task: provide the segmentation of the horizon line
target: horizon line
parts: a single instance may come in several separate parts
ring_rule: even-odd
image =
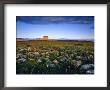
[[[48,38],[48,40],[54,39],[55,40],[61,39],[66,40],[95,40],[93,38],[89,39],[83,39],[75,38],[77,39],[73,38],[75,39],[71,38],[72,39],[66,38]],[[38,39],[36,40],[41,39],[43,38],[41,38],[15,38],[18,39]]]

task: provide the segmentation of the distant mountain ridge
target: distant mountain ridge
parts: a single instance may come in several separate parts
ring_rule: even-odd
[[[76,41],[93,41],[94,43],[94,39],[70,39],[64,38],[61,38],[57,39],[47,39],[50,40],[66,40],[73,41],[71,40]],[[41,38],[16,38],[17,41],[22,41],[35,40],[41,40]]]

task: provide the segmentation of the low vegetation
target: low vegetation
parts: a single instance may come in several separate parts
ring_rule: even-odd
[[[94,42],[80,41],[64,41],[66,40],[60,41],[46,41],[35,40],[31,41],[17,41],[16,52],[16,73],[19,74],[94,74]]]

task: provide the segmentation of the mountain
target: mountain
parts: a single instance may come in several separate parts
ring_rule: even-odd
[[[23,41],[34,40],[40,40],[40,38],[16,38],[17,41]]]
[[[65,41],[63,40],[72,41],[89,41],[94,42],[94,39],[70,39],[64,38],[61,38],[57,39],[47,39],[50,40],[60,40]],[[22,41],[35,40],[41,40],[41,38],[16,38],[17,41]]]

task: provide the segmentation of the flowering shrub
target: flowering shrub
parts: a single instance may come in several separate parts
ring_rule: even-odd
[[[31,45],[23,44],[17,44],[16,57],[16,73],[19,74],[93,74],[94,72],[94,51],[93,42],[91,45],[91,42],[79,42],[79,44],[74,44],[74,42],[58,42],[60,43],[53,41],[51,42],[47,41],[46,43],[42,41],[43,42],[37,42]]]

